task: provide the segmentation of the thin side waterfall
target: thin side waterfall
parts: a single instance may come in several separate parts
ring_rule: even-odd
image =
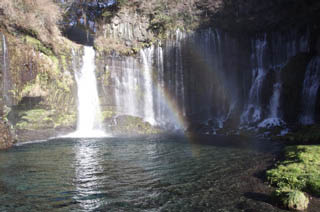
[[[185,106],[184,101],[185,103],[185,97],[184,78],[183,68],[182,59],[182,52],[181,44],[185,38],[185,34],[183,33],[179,30],[177,30],[176,33],[176,56],[175,63],[176,77],[175,75],[176,83],[175,81],[176,86],[175,93],[176,93],[176,97],[178,100],[178,101],[182,103],[182,110],[184,117],[186,113]]]
[[[304,81],[302,95],[303,112],[300,118],[300,122],[305,125],[312,124],[316,121],[314,119],[315,111],[316,99],[320,83],[320,56],[315,56],[308,65]]]
[[[270,117],[273,118],[277,118],[278,116],[279,101],[280,95],[280,91],[281,87],[280,83],[275,83],[277,84],[274,84],[273,88],[274,90],[272,98],[271,96],[270,109]]]
[[[97,90],[97,86],[95,74],[95,52],[93,47],[84,47],[83,64],[80,72],[76,72],[75,75],[76,80],[78,89],[78,118],[77,129],[73,136],[78,137],[97,137],[106,136],[102,129],[101,117],[101,113],[98,94]]]
[[[156,49],[156,65],[158,74],[157,77],[157,96],[156,105],[157,111],[156,116],[157,124],[162,125],[164,125],[164,118],[165,110],[164,97],[163,93],[165,88],[164,75],[163,53],[163,50],[160,44],[159,44]]]
[[[153,96],[153,91],[152,70],[152,64],[153,58],[154,48],[153,46],[147,49],[141,50],[140,54],[141,54],[143,65],[144,71],[143,69],[144,87],[144,93],[145,91],[144,100],[144,119],[152,125],[156,124],[154,111]]]
[[[274,84],[273,89],[273,94],[270,101],[270,112],[269,117],[260,123],[259,122],[258,127],[265,128],[284,125],[286,123],[280,118],[279,117],[279,103],[281,88],[281,84],[278,82]]]
[[[3,90],[4,104],[9,106],[12,104],[9,92],[10,88],[11,81],[9,77],[8,68],[8,51],[7,46],[6,39],[4,34],[2,34],[2,45],[3,53],[2,51],[3,59],[2,64],[3,82]]]

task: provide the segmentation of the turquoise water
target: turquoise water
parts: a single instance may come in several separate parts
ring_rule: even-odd
[[[271,159],[273,155],[280,147],[267,141],[242,141],[236,138],[211,137],[203,138],[187,138],[180,136],[160,136],[156,137],[124,138],[78,139],[65,138],[51,140],[44,142],[24,144],[5,151],[0,151],[0,211],[146,211],[244,211],[254,209],[254,211],[279,211],[266,203],[246,194],[251,192],[246,179],[257,165]]]

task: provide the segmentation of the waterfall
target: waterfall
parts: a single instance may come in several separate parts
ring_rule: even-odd
[[[249,98],[248,102],[249,102],[241,118],[241,122],[247,124],[251,122],[256,122],[260,120],[261,118],[260,94],[260,93],[266,74],[264,66],[264,60],[263,62],[265,52],[267,45],[266,34],[264,34],[263,38],[260,38],[252,41],[252,50],[251,61],[253,65],[252,74],[253,83],[252,83],[249,94]]]
[[[273,94],[271,98],[270,107],[270,117],[273,118],[277,118],[278,116],[279,101],[280,95],[280,91],[281,87],[280,83],[275,83],[273,87],[274,91],[273,89]]]
[[[9,92],[11,88],[11,82],[9,74],[8,65],[8,51],[7,46],[6,39],[4,34],[2,34],[2,47],[3,53],[2,51],[3,58],[2,69],[3,77],[2,75],[3,86],[3,90],[4,104],[8,106],[11,106],[12,104],[11,98]]]
[[[281,71],[291,58],[301,52],[308,52],[309,48],[309,30],[302,34],[295,30],[293,30],[285,33],[277,32],[267,34],[269,35],[264,34],[263,38],[257,39],[252,41],[252,55],[251,60],[253,65],[252,74],[253,83],[251,85],[248,103],[241,117],[242,124],[256,123],[265,117],[263,121],[258,124],[258,127],[266,127],[279,126],[286,123],[281,119],[282,117],[280,105],[280,99],[282,83],[281,80]],[[275,80],[273,83],[272,95],[268,96],[269,100],[269,105],[262,105],[261,102],[267,96],[261,96],[261,92],[266,92],[263,90],[263,83],[269,83],[264,79],[268,76],[275,76]],[[265,89],[271,89],[269,88],[264,88]],[[268,80],[273,80],[269,78]]]
[[[183,40],[187,36],[178,29],[176,32],[176,49],[175,70],[176,74],[175,79],[176,79],[175,86],[175,94],[177,99],[182,105],[182,112],[185,117],[186,112],[185,109],[185,97],[184,78],[183,68],[182,57],[182,49],[181,44],[183,41]]]
[[[172,128],[177,128],[182,119],[186,117],[193,123],[205,123],[212,120],[216,127],[236,127],[239,123],[239,115],[243,125],[253,124],[263,126],[272,126],[285,124],[282,120],[285,116],[282,106],[282,75],[281,71],[291,58],[301,52],[307,52],[309,48],[308,39],[308,32],[295,30],[288,32],[278,32],[258,35],[248,43],[231,34],[215,29],[207,29],[188,34],[178,30],[170,35],[170,39],[141,50],[137,56],[120,56],[116,54],[108,56],[107,63],[110,70],[112,82],[108,85],[112,90],[114,102],[118,114],[124,114],[139,117],[154,125]],[[245,68],[249,72],[243,72]]]
[[[105,135],[102,129],[101,114],[95,74],[95,52],[93,47],[84,47],[83,64],[80,72],[75,72],[75,76],[77,84],[78,92],[78,119],[77,128],[76,132],[70,135],[76,137],[100,137]]]
[[[175,56],[175,59],[179,59],[180,64],[176,62],[174,66],[176,68],[169,72],[165,72],[164,67],[164,56],[163,49],[160,42],[155,48],[154,55],[155,60],[156,76],[156,81],[154,89],[155,89],[154,105],[155,111],[155,118],[158,126],[164,127],[169,130],[179,130],[183,128],[181,121],[180,115],[184,113],[184,103],[181,109],[183,111],[178,111],[178,106],[179,98],[184,100],[183,94],[184,96],[183,86],[184,88],[183,81],[181,57],[181,51],[180,53],[180,57]],[[176,73],[178,66],[180,69],[180,73]],[[176,53],[182,50],[181,49],[174,52]],[[165,80],[169,78],[169,82]],[[173,81],[173,76],[176,77]]]
[[[117,114],[124,114],[133,116],[142,117],[144,112],[139,107],[140,98],[138,97],[140,81],[138,63],[133,57],[128,57],[120,58],[112,57],[111,60],[111,66],[110,66],[112,78],[114,79],[115,85],[114,93],[115,99],[115,103],[117,110]]]
[[[154,101],[153,96],[153,92],[152,69],[154,52],[154,48],[153,46],[151,47],[140,51],[140,53],[142,58],[143,66],[144,91],[145,92],[144,97],[144,120],[148,122],[152,125],[156,124],[155,120],[153,102]]]
[[[302,114],[300,118],[300,122],[305,125],[314,123],[315,108],[317,95],[320,83],[320,56],[315,56],[308,65],[307,68],[303,85],[302,98],[303,110]]]
[[[258,127],[263,128],[269,128],[271,127],[284,125],[286,123],[280,118],[279,117],[279,101],[280,97],[281,85],[279,82],[276,82],[273,87],[273,94],[270,101],[270,112],[269,117],[260,123],[259,122]]]
[[[164,50],[162,45],[158,44],[145,49],[140,50],[138,57],[111,55],[108,58],[108,69],[110,69],[113,88],[114,102],[118,115],[128,115],[142,118],[145,121],[151,124],[171,129],[177,129],[182,128],[179,123],[179,115],[171,110],[178,110],[178,103],[184,99],[183,71],[182,67],[181,54],[180,52],[179,56],[174,56],[173,59],[180,59],[179,63],[174,62],[172,66],[174,69],[171,71],[165,71],[164,63]],[[174,53],[181,51],[181,49],[177,51],[175,49]],[[183,114],[183,108],[181,110]]]
[[[158,74],[157,79],[157,100],[156,105],[157,111],[156,118],[159,125],[163,125],[165,109],[164,99],[164,95],[163,93],[165,88],[164,73],[163,54],[163,50],[161,46],[162,45],[158,45],[156,49],[156,65]]]

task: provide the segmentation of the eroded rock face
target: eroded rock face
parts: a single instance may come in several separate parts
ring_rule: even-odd
[[[19,131],[24,130],[55,129],[61,127],[69,127],[75,125],[76,119],[75,105],[76,105],[75,95],[76,87],[73,71],[76,71],[78,62],[74,61],[77,57],[76,52],[80,52],[78,46],[61,37],[60,43],[56,44],[60,49],[58,53],[54,53],[51,49],[47,48],[40,40],[30,36],[13,36],[9,33],[1,32],[0,49],[0,106],[1,110],[0,117],[15,129],[15,139],[20,140]],[[11,146],[7,142],[8,136],[0,141],[2,148]],[[7,135],[7,133],[1,133],[1,135]]]
[[[227,30],[248,31],[253,32],[280,29],[289,29],[293,26],[308,24],[316,21],[319,16],[320,2],[315,0],[306,1],[304,0],[281,0],[265,1],[249,0],[245,1],[239,0],[206,0],[197,2],[198,6],[202,9],[204,17],[208,20],[209,24],[213,24]]]
[[[10,130],[7,124],[2,121],[0,121],[0,135],[1,133],[0,140],[0,149],[6,149],[12,146],[13,142],[13,140],[11,135]]]

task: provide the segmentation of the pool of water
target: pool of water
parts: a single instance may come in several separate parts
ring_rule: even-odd
[[[49,140],[45,142],[32,143],[16,146],[8,150],[0,152],[0,211],[147,211],[253,211],[280,211],[267,203],[256,198],[250,197],[250,183],[246,180],[258,164],[262,164],[270,160],[281,147],[268,141],[244,141],[235,137],[196,137],[172,136],[150,136],[152,137],[82,139],[62,138]]]

